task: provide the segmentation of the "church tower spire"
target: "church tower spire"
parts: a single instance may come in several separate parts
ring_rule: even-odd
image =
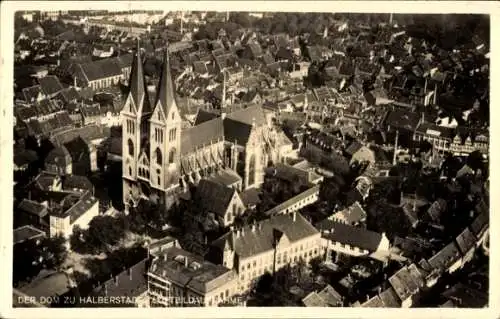
[[[141,55],[140,43],[139,37],[137,40],[137,50],[133,60],[132,65],[129,82],[129,95],[133,101],[134,105],[139,116],[145,115],[151,113],[151,109],[150,102],[148,95],[148,91],[145,82],[144,74],[143,69],[143,63]]]
[[[161,73],[160,77],[159,86],[157,92],[156,103],[156,107],[161,106],[164,114],[168,114],[171,108],[176,106],[175,92],[174,85],[171,72],[169,55],[168,48],[165,55]]]

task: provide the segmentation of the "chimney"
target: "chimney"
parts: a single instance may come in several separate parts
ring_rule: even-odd
[[[252,223],[252,229],[251,227],[252,232],[255,232],[257,228],[257,226],[255,222],[253,225]]]
[[[73,79],[73,86],[76,87],[77,87],[77,83],[76,76],[74,76]]]
[[[296,220],[296,216],[297,214],[295,210],[292,214],[292,218],[295,223]]]
[[[168,259],[168,254],[166,251],[163,255],[163,260],[166,262]]]
[[[226,112],[222,112],[221,114],[221,118],[223,121],[226,117]]]
[[[242,226],[241,231],[241,236],[244,236],[244,229]]]
[[[229,228],[232,233],[234,230],[234,226],[231,225]]]
[[[186,256],[184,257],[185,267],[187,268],[189,264],[188,257]]]

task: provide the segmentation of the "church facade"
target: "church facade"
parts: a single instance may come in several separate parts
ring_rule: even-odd
[[[150,99],[144,76],[141,54],[138,49],[133,61],[129,84],[129,92],[121,112],[122,122],[122,152],[123,199],[126,207],[135,206],[141,198],[158,202],[169,207],[176,201],[179,195],[189,190],[189,185],[196,185],[200,180],[217,174],[221,169],[234,171],[242,180],[242,190],[253,187],[258,187],[263,181],[264,169],[270,161],[276,162],[281,160],[278,132],[259,104],[228,113],[215,114],[200,110],[193,126],[182,129],[183,119],[176,101],[176,95],[167,52],[165,56],[155,99]]]

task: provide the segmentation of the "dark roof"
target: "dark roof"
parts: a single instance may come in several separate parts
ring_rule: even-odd
[[[290,242],[296,242],[319,233],[300,213],[295,213],[290,215],[278,215],[262,221],[255,225],[254,232],[251,225],[244,226],[241,230],[238,230],[239,235],[234,231],[229,232],[213,242],[212,245],[223,249],[227,245],[234,250],[237,255],[244,258],[266,252],[272,251],[277,232],[287,237]],[[295,221],[292,219],[295,214]]]
[[[181,138],[182,138],[181,145],[181,154],[187,154],[191,153],[198,148],[205,146],[217,141],[224,139],[224,129],[223,122],[221,118],[215,118],[205,122],[182,131]]]
[[[396,109],[389,112],[384,122],[385,125],[389,125],[394,128],[399,129],[405,129],[414,132],[420,120],[420,115],[417,113],[400,109]]]
[[[217,117],[218,117],[218,115],[212,112],[207,111],[200,108],[198,111],[194,124],[195,126],[207,121],[211,120]]]
[[[195,196],[197,203],[199,203],[205,212],[211,212],[216,214],[223,217],[227,210],[231,200],[235,194],[237,190],[223,185],[214,181],[202,179],[197,186]]]
[[[348,225],[327,219],[315,225],[318,230],[322,231],[322,237],[330,240],[362,249],[365,249],[372,252],[376,251],[382,239],[382,235],[378,233],[358,227]]]
[[[46,207],[42,204],[35,201],[32,201],[27,199],[23,199],[20,204],[19,203],[18,209],[24,212],[40,217],[44,217],[47,213],[47,207]]]
[[[419,124],[416,129],[417,132],[428,135],[433,135],[441,138],[445,138],[452,139],[455,135],[454,129],[446,127],[439,126],[433,123],[424,122]]]
[[[357,201],[349,207],[339,212],[335,213],[336,218],[337,217],[342,217],[343,221],[349,224],[352,224],[360,222],[366,219],[367,215],[367,214],[361,205]]]
[[[235,142],[240,145],[246,145],[252,131],[252,125],[236,121],[229,118],[225,118],[223,122],[224,134],[226,140],[228,141]]]
[[[57,93],[61,91],[63,88],[57,76],[46,76],[46,77],[39,79],[39,83],[42,90],[46,95],[52,95]]]
[[[70,87],[60,91],[60,97],[67,103],[71,101],[76,100],[80,98],[80,96],[78,92],[74,87]]]
[[[46,165],[47,164],[55,164],[64,166],[70,164],[71,164],[71,156],[66,147],[64,146],[60,146],[51,150],[47,156],[45,160]]]
[[[384,307],[391,308],[399,308],[400,306],[400,301],[396,293],[392,287],[389,287],[389,288],[383,291],[379,294],[380,298],[384,305]]]
[[[235,273],[229,269],[221,265],[214,264],[205,260],[200,256],[198,256],[177,247],[170,247],[164,251],[164,254],[153,262],[149,270],[149,272],[173,282],[177,285],[193,290],[201,295],[208,293],[220,287],[233,280],[236,280]]]
[[[269,210],[264,213],[264,214],[268,216],[272,216],[280,213],[297,203],[315,193],[319,193],[319,190],[320,186],[318,185],[314,185],[314,186],[295,196],[283,202]]]
[[[227,114],[227,118],[229,118],[233,120],[251,125],[255,122],[256,126],[260,126],[266,123],[266,119],[262,107],[259,105],[253,105]]]
[[[384,307],[384,305],[379,295],[375,295],[375,296],[371,298],[361,305],[361,307],[376,308],[380,308]]]
[[[122,73],[121,69],[115,59],[102,59],[104,60],[99,60],[91,62],[78,65],[82,73],[83,79],[80,79],[86,82],[93,81],[106,78],[120,76]]]
[[[207,178],[211,181],[224,185],[228,187],[234,185],[234,184],[242,181],[242,179],[237,173],[232,170],[228,168],[228,169],[218,171],[217,174],[214,175],[209,178]]]
[[[465,228],[463,232],[459,234],[456,238],[457,245],[461,253],[464,255],[475,245],[476,241],[475,237],[469,229],[470,228]]]
[[[259,191],[254,188],[250,188],[240,193],[240,197],[245,206],[248,207],[256,205],[260,202]]]
[[[84,176],[74,175],[69,175],[64,177],[63,182],[63,189],[68,190],[73,190],[75,189],[88,191],[93,192],[94,187],[92,183],[88,178]]]
[[[15,148],[14,151],[14,164],[20,167],[34,162],[38,159],[37,153],[35,151],[27,149],[23,149]]]
[[[44,237],[46,234],[42,231],[36,228],[29,225],[26,225],[21,227],[14,229],[13,233],[14,241],[13,239],[13,244],[15,244],[23,242],[32,239],[40,237]]]
[[[460,258],[461,256],[457,246],[454,242],[452,242],[446,246],[436,254],[428,260],[429,264],[435,269],[443,270],[448,267]]]
[[[453,301],[456,307],[465,308],[477,308],[484,307],[488,305],[488,296],[487,294],[463,284],[464,283],[459,283],[442,293],[443,297],[449,298]]]
[[[346,148],[345,152],[351,156],[357,152],[363,145],[359,141],[355,140]]]
[[[58,217],[63,218],[70,217],[70,224],[73,224],[77,220],[84,214],[88,212],[91,207],[98,202],[98,199],[93,196],[90,192],[85,192],[82,196],[78,197],[71,195],[69,195],[65,198],[65,202],[70,196],[72,200],[76,199],[76,202],[71,202],[69,209],[65,210],[61,210],[60,213],[55,213]]]

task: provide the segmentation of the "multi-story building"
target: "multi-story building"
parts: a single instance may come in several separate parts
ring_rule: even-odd
[[[487,132],[477,132],[472,129],[461,127],[451,128],[437,125],[432,123],[424,122],[420,122],[414,133],[413,139],[416,141],[428,141],[433,147],[435,154],[443,155],[444,153],[449,152],[457,156],[465,156],[476,150],[485,155],[488,154],[489,146],[489,140]]]
[[[214,264],[205,260],[201,257],[195,255],[175,246],[172,246],[157,254],[150,267],[147,274],[148,282],[148,297],[151,307],[184,307],[217,306],[221,303],[230,302],[232,297],[237,293],[237,278],[235,272],[223,266]]]
[[[61,233],[64,237],[69,238],[73,231],[73,227],[77,225],[81,228],[85,229],[93,218],[99,215],[99,201],[90,192],[86,192],[83,196],[72,194],[69,195],[61,202],[58,210],[54,209],[50,215],[50,237],[53,237]]]
[[[278,133],[265,115],[263,110],[259,105],[245,108],[202,121],[191,127],[182,130],[183,121],[177,104],[170,66],[168,52],[165,57],[156,97],[152,106],[145,83],[141,56],[139,49],[134,58],[129,84],[130,90],[121,114],[123,133],[123,199],[126,206],[135,204],[142,195],[169,206],[177,200],[179,192],[188,191],[188,185],[197,183],[203,178],[216,174],[222,168],[234,170],[242,179],[242,189],[259,186],[263,181],[264,170],[269,160],[278,161],[279,145]]]
[[[234,269],[238,276],[238,292],[243,293],[249,290],[257,279],[267,272],[272,273],[288,264],[295,264],[301,259],[308,263],[312,258],[320,256],[320,234],[299,212],[285,215],[279,215],[239,229],[233,229],[213,242],[210,247],[208,257],[216,263],[221,264],[230,269]]]

